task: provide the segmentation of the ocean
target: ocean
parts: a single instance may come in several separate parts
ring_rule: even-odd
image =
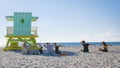
[[[57,42],[59,43],[55,42],[59,45],[66,46],[83,46],[79,43],[81,42]],[[120,46],[120,42],[105,42],[109,45],[116,46]],[[101,46],[101,42],[86,42],[92,45],[99,46]],[[41,45],[45,44],[46,43],[41,43]],[[51,44],[53,44],[52,42]],[[39,43],[38,42],[38,44],[39,44]]]
[[[79,43],[81,42],[55,42],[59,45],[66,46],[83,46]],[[120,42],[105,42],[108,44],[114,46],[120,46]],[[101,46],[101,42],[86,42],[92,45],[99,46]],[[0,47],[5,47],[5,45],[0,45]],[[43,46],[45,43],[39,43]],[[38,42],[37,44],[39,44]],[[53,44],[52,42],[51,44]]]

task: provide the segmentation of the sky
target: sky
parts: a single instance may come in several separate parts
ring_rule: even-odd
[[[13,26],[13,23],[11,22],[6,21],[5,15],[6,16],[13,16],[13,13],[16,12],[32,12],[32,16],[36,16],[40,18],[34,23],[32,23],[32,26],[37,26],[38,28],[38,33],[39,37],[37,38],[37,42],[80,42],[81,40],[85,40],[89,42],[99,42],[103,41],[116,42],[114,41],[120,42],[120,28],[119,30],[120,24],[120,0],[0,0],[0,27],[0,45],[6,44],[6,40],[8,40],[4,37],[6,34],[6,27],[9,26]]]

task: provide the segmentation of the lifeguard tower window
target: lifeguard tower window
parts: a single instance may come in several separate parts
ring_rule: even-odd
[[[24,23],[24,19],[21,19],[21,23],[23,24]]]

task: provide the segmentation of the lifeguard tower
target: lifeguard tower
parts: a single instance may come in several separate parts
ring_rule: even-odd
[[[7,29],[7,35],[5,36],[8,40],[7,39],[6,47],[4,48],[8,48],[8,51],[12,46],[13,51],[15,48],[17,51],[17,48],[20,49],[18,45],[19,40],[21,42],[25,42],[32,46],[32,45],[36,45],[36,39],[34,38],[38,37],[37,32],[37,27],[31,27],[31,23],[36,21],[38,18],[39,17],[32,16],[32,13],[28,12],[14,12],[14,15],[12,16],[6,16],[6,20],[9,21],[13,21],[13,27],[8,26]]]

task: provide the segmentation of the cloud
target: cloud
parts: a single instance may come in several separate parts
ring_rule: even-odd
[[[97,42],[105,41],[112,42],[120,42],[120,30],[112,30],[102,33],[90,34],[92,35],[89,34],[87,34],[85,35],[86,34],[80,35],[79,40],[83,40]]]
[[[95,39],[100,39],[96,41],[120,41],[120,31],[118,30],[111,30],[109,31],[108,31],[104,33],[97,34],[93,35],[94,40]]]

